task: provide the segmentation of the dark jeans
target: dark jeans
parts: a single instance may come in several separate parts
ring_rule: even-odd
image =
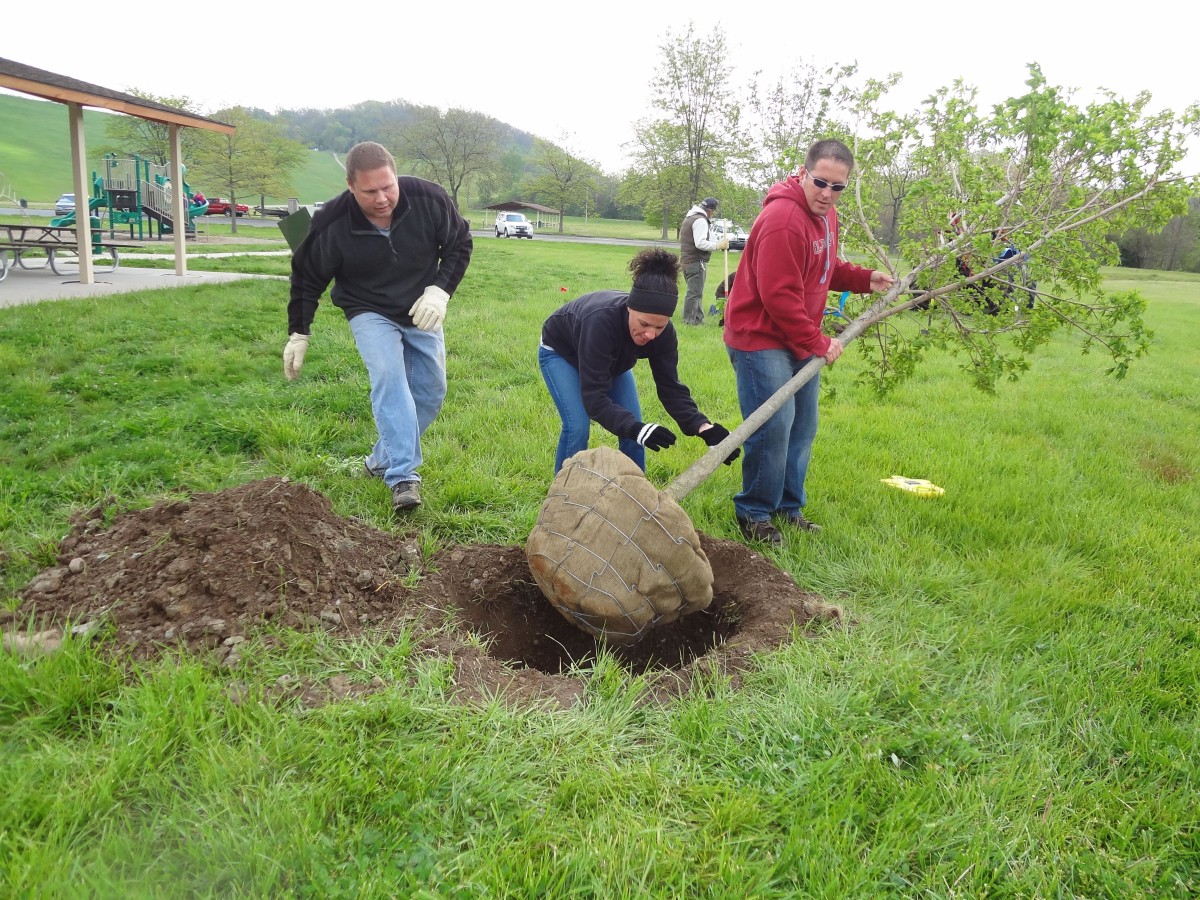
[[[768,519],[771,515],[798,512],[806,503],[805,480],[818,423],[819,371],[745,442],[742,466],[743,489],[734,498],[735,513],[739,518],[760,521]],[[740,410],[744,419],[754,412],[799,371],[811,358],[798,359],[788,350],[743,351],[727,348],[735,372]]]

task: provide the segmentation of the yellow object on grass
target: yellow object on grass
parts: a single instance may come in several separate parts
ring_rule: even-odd
[[[943,496],[944,489],[927,480],[909,478],[898,475],[894,475],[889,478],[880,481],[890,486],[913,493],[919,496],[929,498]]]

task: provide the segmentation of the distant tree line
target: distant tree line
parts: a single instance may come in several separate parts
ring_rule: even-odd
[[[721,27],[704,36],[690,24],[679,35],[667,31],[651,85],[652,115],[636,123],[627,170],[609,173],[573,149],[571,135],[540,138],[476,111],[416,105],[402,100],[361,102],[345,108],[268,111],[241,107],[209,114],[240,126],[234,137],[185,132],[184,155],[230,195],[286,196],[290,191],[287,182],[308,148],[342,153],[361,140],[377,140],[392,150],[400,170],[441,183],[463,209],[514,199],[547,205],[568,215],[644,221],[660,230],[663,238],[675,235],[688,208],[703,195],[721,199],[720,214],[750,228],[770,185],[799,169],[805,149],[816,139],[835,135],[854,145],[868,118],[876,135],[891,135],[891,142],[871,140],[870,174],[864,166],[855,191],[868,215],[871,236],[896,256],[906,241],[920,236],[911,223],[914,197],[927,207],[929,186],[936,182],[955,206],[973,202],[962,184],[930,170],[929,156],[911,125],[925,113],[902,115],[880,112],[885,95],[900,79],[860,80],[853,65],[822,70],[802,63],[774,82],[733,81]],[[1200,271],[1200,217],[1195,196],[1187,208],[1165,222],[1109,233],[1123,266]],[[140,153],[165,155],[166,127],[129,118],[124,140]],[[985,134],[965,133],[944,136],[972,143],[973,163],[1004,166],[1003,148],[991,147]],[[195,111],[188,98],[141,96]],[[1146,97],[1116,106],[1122,115],[1138,113]],[[925,132],[945,130],[944,117],[934,115],[924,123]],[[959,100],[944,88],[942,98],[973,103],[972,91]]]
[[[433,180],[445,187],[460,206],[481,207],[508,200],[527,200],[560,209],[567,215],[588,215],[609,218],[640,219],[641,209],[618,202],[620,178],[602,173],[598,166],[555,144],[476,111],[454,108],[446,110],[396,100],[362,102],[349,107],[329,110],[281,110],[273,114],[254,109],[255,117],[278,126],[281,134],[310,148],[343,153],[360,140],[376,140],[388,146],[403,171]]]

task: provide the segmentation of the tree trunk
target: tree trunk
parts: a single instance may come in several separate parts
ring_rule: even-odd
[[[823,357],[813,357],[796,375],[780,388],[761,406],[750,415],[720,443],[714,446],[665,489],[666,493],[678,502],[698,486],[718,468],[729,454],[739,447],[773,415],[802,387],[815,376],[826,363]],[[838,337],[843,346],[847,345],[866,329],[880,313],[885,311],[902,289],[899,281],[888,292],[854,320]]]

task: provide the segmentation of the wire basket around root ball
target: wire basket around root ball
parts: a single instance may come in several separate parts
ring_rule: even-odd
[[[532,575],[546,598],[566,619],[584,631],[618,644],[634,644],[656,627],[710,606],[713,595],[713,572],[689,517],[672,497],[653,486],[634,462],[615,449],[603,447],[579,452],[566,461],[551,486],[525,548]]]

